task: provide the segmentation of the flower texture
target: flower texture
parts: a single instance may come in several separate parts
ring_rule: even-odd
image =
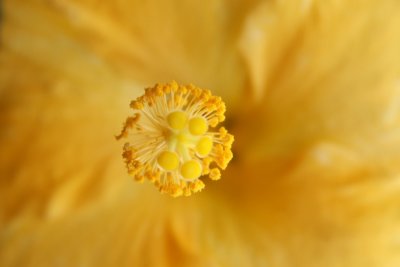
[[[205,1],[144,0],[95,1],[85,0],[2,0],[0,6],[0,266],[14,267],[99,266],[201,267],[205,266],[298,267],[400,267],[400,82],[400,2],[396,0],[212,0]]]

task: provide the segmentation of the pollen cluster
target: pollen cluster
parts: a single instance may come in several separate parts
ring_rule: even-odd
[[[198,88],[192,85],[181,86],[174,81],[168,84],[158,84],[153,87],[145,89],[145,94],[131,102],[130,106],[135,112],[133,116],[127,118],[120,134],[116,136],[117,140],[124,138],[129,141],[124,144],[123,155],[129,174],[133,176],[136,181],[142,182],[146,179],[153,183],[162,193],[167,193],[175,197],[183,195],[188,196],[203,189],[205,185],[199,178],[206,176],[213,180],[218,180],[221,176],[220,169],[225,169],[232,158],[231,147],[234,139],[223,126],[217,129],[217,125],[225,119],[224,115],[226,108],[220,97],[213,96],[210,91]]]

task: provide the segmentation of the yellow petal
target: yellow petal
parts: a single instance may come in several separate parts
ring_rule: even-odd
[[[399,266],[398,241],[399,237],[399,89],[399,1],[271,1],[240,4],[209,1],[184,5],[169,1],[133,2],[129,4],[58,1],[33,2],[8,0],[4,4],[3,43],[0,59],[1,112],[0,157],[1,182],[0,189],[1,222],[0,266],[55,266],[61,262],[68,266],[88,265],[93,266],[272,266],[276,267],[345,266],[360,267]],[[138,94],[137,83],[153,84],[153,79],[191,82],[214,89],[231,103],[241,101],[228,121],[236,130],[235,159],[225,179],[200,196],[180,201],[164,198],[150,188],[136,187],[128,182],[120,156],[120,150],[112,139],[128,109],[125,102]],[[235,49],[240,36],[242,59]],[[241,88],[253,95],[238,93]]]
[[[243,135],[237,142],[237,146],[245,144],[238,149],[248,149],[252,160],[256,157],[262,158],[270,154],[283,154],[302,149],[306,145],[321,139],[325,139],[348,144],[358,150],[367,152],[371,157],[379,155],[384,151],[395,151],[399,144],[398,135],[400,120],[398,103],[399,95],[400,51],[397,47],[400,40],[400,24],[399,7],[397,1],[383,1],[379,6],[373,1],[365,1],[360,8],[354,9],[345,1],[310,1],[308,6],[301,6],[299,1],[264,3],[258,6],[248,20],[242,39],[242,49],[252,74],[252,85],[260,99],[256,109],[250,112],[264,116],[243,115],[243,123],[239,130]],[[253,29],[258,29],[258,43],[249,37]]]
[[[245,5],[226,5],[220,0],[214,0],[203,3],[193,1],[184,3],[165,0],[104,2],[100,5],[91,1],[76,1],[53,0],[39,4],[34,2],[14,1],[6,1],[5,6],[6,18],[14,23],[6,33],[6,45],[40,61],[52,60],[58,62],[60,55],[68,54],[71,50],[80,49],[83,55],[86,51],[93,55],[93,61],[104,61],[127,79],[133,78],[144,84],[153,84],[154,82],[176,80],[180,83],[193,83],[206,88],[213,88],[215,94],[220,95],[229,102],[237,101],[245,82],[245,76],[236,44],[236,39],[239,33],[241,21],[251,5],[251,1]]]

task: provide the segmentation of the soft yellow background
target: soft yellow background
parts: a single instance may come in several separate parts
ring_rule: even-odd
[[[0,69],[0,266],[255,266],[290,267],[400,267],[400,2],[396,0],[281,0],[271,1],[219,0],[197,1],[148,0],[116,1],[74,0],[3,0],[2,4]],[[142,185],[132,182],[126,173],[121,156],[122,144],[113,140],[129,110],[129,101],[140,95],[143,87],[173,80],[183,83],[193,83],[223,97],[228,107],[226,127],[235,134],[234,158],[219,182],[207,182],[205,191],[188,198],[173,198],[160,194],[148,183]]]

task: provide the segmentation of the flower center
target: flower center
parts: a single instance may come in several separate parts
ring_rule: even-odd
[[[136,112],[133,117],[128,117],[120,134],[116,139],[128,138],[130,142],[125,143],[123,155],[128,171],[136,180],[141,182],[146,178],[155,184],[161,192],[168,193],[173,196],[188,195],[203,189],[204,183],[200,180],[201,176],[207,175],[213,180],[218,180],[221,175],[219,169],[225,169],[232,156],[231,147],[234,138],[222,127],[215,131],[209,130],[224,120],[225,105],[219,97],[212,96],[210,92],[193,86],[180,86],[175,82],[164,85],[156,85],[155,87],[146,89],[145,95],[131,102],[131,106]]]
[[[166,138],[167,147],[168,151],[162,151],[159,155],[157,160],[160,167],[165,171],[175,170],[179,166],[181,166],[179,172],[182,177],[187,180],[191,180],[199,178],[202,172],[201,162],[191,155],[190,151],[194,150],[199,157],[205,157],[211,152],[212,146],[212,139],[204,135],[208,129],[207,121],[202,116],[194,117],[189,119],[185,111],[173,111],[167,115],[167,123],[169,127],[169,131]]]

